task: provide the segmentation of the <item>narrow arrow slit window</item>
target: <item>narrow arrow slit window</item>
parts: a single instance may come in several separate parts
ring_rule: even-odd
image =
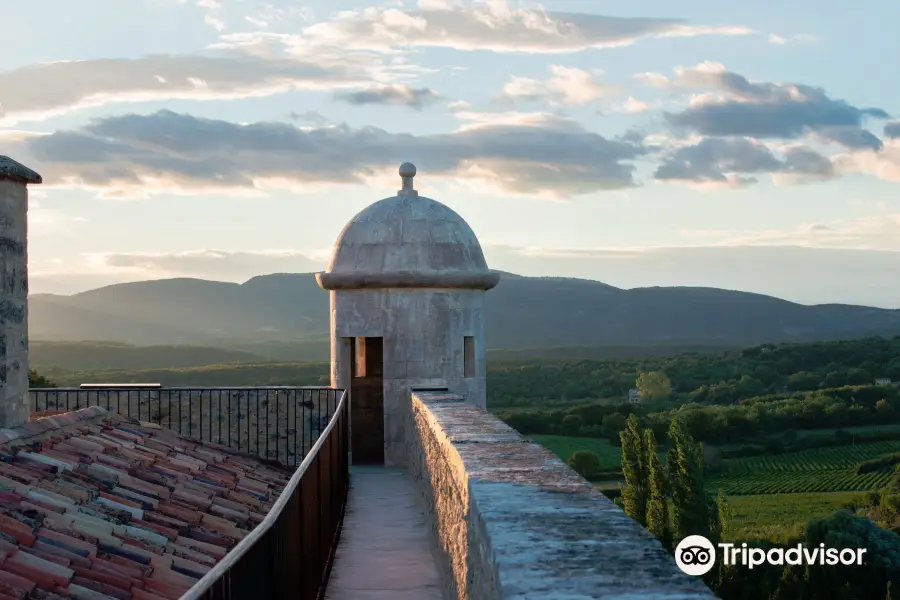
[[[464,378],[471,378],[475,377],[475,343],[474,336],[464,336]]]

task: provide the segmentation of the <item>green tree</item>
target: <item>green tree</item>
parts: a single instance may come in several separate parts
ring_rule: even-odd
[[[826,387],[831,388],[843,386],[847,384],[847,373],[843,370],[834,371],[828,372],[825,377],[823,383]]]
[[[821,377],[814,372],[800,371],[794,373],[788,377],[787,384],[789,389],[797,391],[807,391],[816,389],[821,381]]]
[[[41,375],[36,370],[29,370],[28,375],[29,388],[54,388],[58,386],[47,378]]]
[[[772,600],[795,600],[808,597],[804,593],[805,588],[804,583],[803,576],[800,570],[787,564],[781,571],[781,576],[772,595]]]
[[[626,417],[620,413],[616,412],[605,416],[602,420],[602,426],[607,435],[611,437],[614,436],[618,438],[620,432],[626,428]]]
[[[576,436],[580,434],[583,423],[582,417],[576,414],[569,414],[563,418],[561,426],[561,432],[563,435]]]
[[[765,390],[765,386],[761,380],[745,375],[743,375],[736,385],[734,390],[742,397],[750,397],[762,394]]]
[[[622,487],[622,495],[626,514],[646,527],[648,488],[648,469],[644,439],[636,416],[633,414],[628,417],[625,430],[620,433],[620,437],[622,449],[622,469],[625,483]]]
[[[591,480],[596,478],[600,471],[600,462],[599,457],[596,453],[588,451],[574,451],[568,461],[569,466],[586,479]]]
[[[653,371],[649,372],[641,372],[637,378],[635,385],[642,399],[658,399],[665,398],[671,395],[672,391],[672,385],[667,375],[661,371]]]
[[[810,521],[805,532],[805,546],[813,548],[821,544],[833,548],[867,548],[863,566],[851,566],[809,565],[807,583],[811,592],[816,593],[815,598],[878,598],[884,596],[888,581],[896,580],[900,574],[900,538],[897,534],[879,527],[868,518],[854,515],[847,511],[838,511],[829,517]],[[827,591],[845,588],[853,592],[853,596],[836,596]]]
[[[895,358],[887,365],[884,372],[885,376],[890,377],[894,381],[900,380],[900,359]]]
[[[649,480],[649,484],[647,508],[647,530],[661,541],[666,548],[671,548],[671,532],[668,503],[669,487],[668,477],[665,467],[659,458],[656,439],[652,429],[647,429],[644,433],[645,438],[644,447],[647,456]]]
[[[678,470],[678,457],[676,448],[672,447],[667,451],[666,458],[667,488],[667,496],[671,497],[674,491],[674,477]]]
[[[674,469],[671,473],[673,509],[673,544],[690,535],[703,535],[709,538],[710,512],[709,502],[705,492],[702,471],[702,459],[701,448],[690,435],[680,418],[674,418],[670,426],[669,436],[673,444],[674,454]]]
[[[872,383],[873,377],[870,372],[863,369],[855,368],[850,368],[847,373],[847,385],[863,385]]]
[[[713,505],[713,509],[710,512],[711,521],[710,528],[713,543],[717,543],[725,538],[731,521],[731,513],[724,490],[720,489]]]

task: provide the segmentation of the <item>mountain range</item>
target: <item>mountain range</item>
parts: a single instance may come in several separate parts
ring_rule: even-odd
[[[489,349],[516,349],[545,347],[687,345],[734,346],[773,342],[824,340],[900,333],[900,310],[833,304],[807,306],[759,294],[710,288],[686,287],[660,287],[621,289],[596,281],[566,278],[525,277],[504,273],[499,285],[486,294],[486,336]],[[72,295],[35,294],[30,297],[29,314],[31,340],[63,341],[101,340],[138,345],[195,345],[238,347],[242,343],[288,344],[307,341],[325,349],[329,323],[328,294],[319,288],[312,273],[300,274],[276,274],[254,277],[242,284],[182,278],[117,284]]]

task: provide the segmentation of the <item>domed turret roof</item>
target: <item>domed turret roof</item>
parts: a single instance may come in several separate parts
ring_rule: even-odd
[[[404,163],[399,170],[404,185],[395,196],[377,201],[354,216],[343,229],[334,245],[331,262],[327,271],[317,274],[318,283],[325,289],[391,288],[407,287],[491,289],[498,283],[500,275],[488,269],[480,244],[466,221],[450,208],[432,199],[421,196],[412,188],[416,169],[411,163]]]

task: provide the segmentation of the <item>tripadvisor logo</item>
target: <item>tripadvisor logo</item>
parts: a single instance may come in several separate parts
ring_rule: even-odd
[[[716,552],[712,543],[706,537],[694,535],[685,538],[676,546],[675,556],[676,562],[679,568],[685,573],[689,575],[698,576],[703,575],[710,571],[714,565]]]
[[[745,542],[738,546],[732,543],[719,543],[722,563],[727,566],[737,565],[752,568],[762,565],[820,565],[837,566],[862,565],[866,548],[826,548],[824,544],[810,548],[800,544],[790,548],[774,548],[767,550],[749,547]],[[697,576],[703,575],[710,571],[716,562],[716,548],[706,537],[693,535],[685,538],[676,546],[675,557],[676,563],[681,570],[688,575]]]

